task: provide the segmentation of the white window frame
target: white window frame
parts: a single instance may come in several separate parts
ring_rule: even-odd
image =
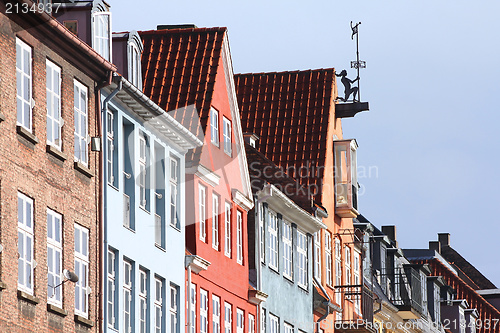
[[[290,324],[286,322],[284,324],[284,333],[294,333],[294,327]]]
[[[148,290],[147,290],[149,282],[148,273],[145,269],[141,268],[139,270],[139,294],[138,292],[139,298],[139,333],[147,333],[148,331],[149,316],[148,315]]]
[[[255,316],[251,314],[248,314],[248,333],[255,333]]]
[[[325,231],[325,265],[326,283],[328,286],[332,286],[333,282],[332,269],[333,262],[332,261],[332,241],[331,234],[327,231]]]
[[[212,246],[215,250],[219,251],[219,204],[220,200],[218,195],[214,193],[212,195]]]
[[[50,60],[46,59],[46,98],[47,120],[47,144],[55,146],[60,150],[62,146],[61,129],[63,122],[61,115],[61,68]]]
[[[30,132],[32,132],[32,111],[34,106],[34,102],[32,97],[33,91],[32,66],[32,48],[22,40],[16,37],[16,64],[17,86],[16,94],[17,106],[17,124],[25,128]],[[26,87],[30,90],[28,92],[24,91]],[[29,60],[27,65],[24,60]],[[26,115],[26,109],[29,111]],[[28,59],[24,59],[27,55]],[[19,82],[19,78],[21,78],[21,82]]]
[[[80,279],[75,283],[75,314],[88,318],[88,298],[90,290],[89,285],[89,230],[82,226],[76,224],[74,225],[75,231],[75,251],[74,255],[75,265],[75,272]],[[78,237],[79,241],[76,241]]]
[[[245,316],[244,315],[244,311],[238,308],[237,307],[236,320],[236,333],[244,333],[244,320]]]
[[[269,217],[268,221],[269,243],[269,267],[277,271],[278,271],[278,257],[279,253],[278,246],[278,218],[276,212],[269,209],[268,212],[268,217]]]
[[[198,184],[198,196],[199,228],[199,233],[200,233],[199,237],[201,241],[205,242],[206,240],[206,192],[207,188],[201,184]]]
[[[215,146],[219,147],[220,143],[219,140],[220,142],[219,135],[220,137],[219,130],[219,112],[213,108],[211,108],[210,120],[211,130],[211,141]]]
[[[22,248],[22,253],[18,252],[19,255],[18,260],[18,267],[23,267],[22,271],[18,268],[18,289],[33,295],[34,291],[34,273],[35,261],[33,257],[34,255],[34,239],[33,200],[25,195],[18,192],[18,251]]]
[[[341,241],[340,239],[336,237],[335,240],[335,285],[336,287],[340,287],[342,284],[342,252]],[[341,293],[340,288],[338,288],[337,289],[335,293],[335,299],[337,304],[340,305],[342,296]]]
[[[146,209],[147,203],[147,192],[146,190],[148,173],[147,170],[147,143],[145,135],[142,131],[139,135],[139,152],[138,156],[139,170],[139,183],[138,181],[139,189],[139,206],[144,209]]]
[[[180,229],[180,225],[179,216],[180,212],[178,211],[179,201],[179,191],[178,187],[179,181],[179,171],[178,167],[179,163],[176,158],[170,157],[170,194],[171,198],[170,203],[170,224],[174,227]]]
[[[155,276],[155,298],[154,302],[155,314],[155,333],[161,333],[164,331],[163,328],[164,327],[163,300],[164,280],[160,279],[159,277]]]
[[[208,331],[208,292],[205,290],[200,288],[200,328],[199,332],[202,333],[207,333]]]
[[[354,250],[353,257],[353,273],[354,280],[353,284],[356,285],[361,285],[360,270],[360,254],[358,251]],[[355,295],[355,308],[355,312],[359,314],[361,313],[361,295]]]
[[[196,333],[196,299],[197,301],[196,294],[196,285],[192,283],[191,283],[190,289],[191,288],[190,300],[191,304],[191,313],[187,315],[191,316],[191,322],[190,320],[191,327],[187,328],[189,329],[189,333]]]
[[[224,117],[223,118],[223,133],[224,147],[224,151],[227,155],[231,156],[232,153],[231,140],[232,135],[231,132],[232,125],[231,127],[231,122],[228,118]]]
[[[62,308],[62,286],[61,282],[63,281],[62,268],[62,215],[57,213],[47,207],[47,256],[48,278],[47,302]]]
[[[260,310],[260,333],[266,333],[266,311],[265,309],[261,307]]]
[[[351,261],[351,249],[350,247],[346,245],[345,248],[345,269],[346,273],[345,278],[345,285],[350,285],[352,284],[352,280]]]
[[[230,258],[231,256],[231,240],[232,242],[231,235],[231,204],[227,202],[225,202],[225,234],[224,251],[226,256]]]
[[[74,151],[75,161],[79,162],[88,167],[88,144],[89,140],[88,131],[88,88],[75,79],[74,82],[74,96],[76,97],[74,101],[74,117],[75,121],[74,144]]]
[[[292,233],[292,224],[283,219],[283,233],[282,237],[283,245],[283,275],[292,281],[293,277],[293,273],[292,258],[293,254]]]
[[[171,333],[178,333],[179,329],[179,325],[178,310],[179,312],[178,299],[179,287],[176,286],[171,284],[170,287],[170,301],[171,299],[170,306],[170,321]]]
[[[265,226],[264,228],[265,221],[264,223],[265,217],[264,207],[261,202],[260,204],[259,202],[259,212],[258,216],[259,222],[260,242],[260,259],[261,263],[265,263],[265,252],[266,254],[265,248],[266,250],[265,241]]]
[[[116,252],[111,249],[108,249],[107,278],[108,287],[107,300],[107,304],[108,308],[107,313],[108,318],[107,323],[109,327],[115,328],[116,320],[115,312],[116,310],[116,299],[115,295],[116,287]]]
[[[106,11],[100,11],[92,14],[93,24],[93,48],[104,58],[109,61],[111,61],[112,50],[111,29],[111,13]],[[104,27],[101,31],[101,24],[103,25],[107,23],[107,27]],[[102,21],[103,17],[107,17],[107,22],[103,20]]]
[[[243,265],[243,218],[242,214],[238,209],[237,212],[237,241],[237,263]]]
[[[308,286],[307,280],[308,268],[307,250],[308,246],[307,234],[297,228],[297,247],[298,261],[297,259],[298,265],[298,280],[297,282],[299,286],[303,288],[307,288]]]
[[[142,82],[141,61],[141,55],[139,50],[135,43],[129,41],[128,46],[128,79],[131,83],[142,91]]]
[[[279,318],[276,316],[272,314],[269,314],[270,324],[270,333],[279,333]]]
[[[319,281],[322,281],[321,276],[321,231],[317,231],[313,236],[314,244],[314,274],[315,278]]]
[[[224,316],[224,333],[232,333],[232,305],[226,302],[224,302],[224,307],[225,311]]]
[[[212,332],[215,333],[220,333],[221,326],[220,325],[220,312],[221,308],[220,297],[216,296],[217,295],[212,295]]]
[[[114,115],[112,111],[108,109],[106,119],[107,124],[106,128],[107,136],[106,134],[107,146],[107,173],[108,184],[114,186],[114,148],[115,150],[114,143],[114,127],[113,129],[114,122]]]
[[[123,286],[124,316],[123,314],[124,321],[124,325],[125,333],[131,333],[133,325],[133,301],[134,295],[132,287],[133,285],[133,274],[134,274],[132,262],[124,259],[123,264],[124,273],[123,282]],[[128,307],[128,312],[126,311]]]

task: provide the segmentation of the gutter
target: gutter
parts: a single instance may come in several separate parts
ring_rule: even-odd
[[[121,82],[116,89],[112,91],[110,95],[103,101],[102,112],[98,114],[100,115],[99,124],[101,124],[101,147],[102,151],[100,164],[99,167],[99,173],[100,187],[99,187],[101,202],[100,208],[101,218],[101,222],[99,225],[99,232],[101,241],[99,245],[99,256],[101,263],[101,274],[99,274],[99,278],[102,292],[102,296],[99,299],[99,313],[102,314],[101,323],[102,332],[108,332],[107,322],[103,319],[107,318],[107,306],[104,306],[104,301],[103,299],[108,297],[107,290],[107,284],[104,278],[107,266],[107,250],[108,246],[107,235],[107,221],[106,217],[107,207],[102,202],[106,199],[107,191],[107,180],[105,179],[107,174],[107,163],[104,162],[107,160],[107,149],[104,149],[104,138],[106,138],[107,128],[107,121],[102,121],[106,119],[108,107],[109,103],[122,88]]]
[[[331,300],[328,294],[322,285],[318,281],[314,275],[313,274],[313,279],[314,281],[319,287],[325,295],[327,297],[328,301],[322,303],[326,305],[327,309],[326,314],[321,317],[318,319],[316,327],[317,330],[315,331],[318,333],[320,332],[320,324],[323,320],[327,318],[330,313],[330,310]]]

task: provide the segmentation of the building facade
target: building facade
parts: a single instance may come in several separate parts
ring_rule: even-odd
[[[91,138],[100,136],[99,111],[99,89],[108,84],[116,68],[88,46],[79,40],[49,14],[51,6],[26,13],[10,9],[11,2],[1,1],[1,25],[0,42],[2,50],[2,72],[0,84],[1,124],[0,194],[1,214],[1,290],[0,332],[42,331],[47,332],[96,332],[99,318],[99,296],[101,292],[99,281],[99,188],[101,181],[99,174],[100,155],[90,147]],[[34,4],[30,1],[23,1],[28,7]]]

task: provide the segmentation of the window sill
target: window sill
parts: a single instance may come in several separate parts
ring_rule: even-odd
[[[308,287],[300,284],[298,284],[299,288],[303,290],[301,291],[307,292],[305,293],[309,293]]]
[[[181,229],[178,227],[174,225],[170,224],[170,227],[179,232],[181,232]]]
[[[5,120],[6,118],[5,117],[1,112],[0,115],[0,122],[6,121]]]
[[[36,305],[36,304],[40,303],[40,302],[39,298],[38,298],[23,291],[19,290],[18,289],[17,294],[18,299],[21,299],[29,302]]]
[[[75,163],[74,161],[74,166],[75,170],[77,170],[86,176],[90,178],[94,176],[90,169],[85,166],[85,165],[78,161],[76,161]]]
[[[16,130],[18,134],[19,135],[26,139],[31,143],[33,144],[37,144],[39,143],[39,139],[32,133],[21,125],[17,125],[16,128]]]
[[[5,289],[7,288],[7,284],[4,282],[0,281],[0,291]]]
[[[112,184],[108,183],[108,186],[117,191],[119,191],[119,189],[115,186]]]
[[[84,316],[76,315],[75,313],[74,318],[75,322],[82,324],[89,327],[93,327],[94,326],[94,322],[90,320],[83,317]]]
[[[280,275],[278,268],[274,267],[270,265],[268,265],[269,269],[273,272],[279,275]]]
[[[139,205],[139,208],[148,214],[151,214],[151,212],[146,209],[146,207]]]
[[[65,310],[55,305],[51,304],[47,304],[47,310],[50,312],[52,312],[61,316],[66,317],[68,314],[69,313]]]
[[[285,280],[286,281],[293,285],[294,283],[293,278],[284,274],[283,275],[283,276]]]
[[[47,144],[46,149],[47,153],[49,153],[55,157],[62,161],[64,161],[67,159],[66,155],[62,153],[62,151],[57,147],[50,144]]]
[[[212,141],[211,143],[213,143],[211,144],[218,148],[220,148],[220,144]]]
[[[135,230],[127,226],[123,225],[124,228],[131,232],[135,233]]]
[[[162,252],[166,252],[166,249],[162,246],[156,243],[155,242],[155,247],[162,251]]]
[[[219,252],[219,246],[217,245],[218,246],[213,246],[212,244],[212,249],[213,249],[218,252]]]

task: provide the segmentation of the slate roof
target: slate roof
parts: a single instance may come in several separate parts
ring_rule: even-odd
[[[227,28],[197,28],[143,31],[139,31],[144,47],[142,54],[143,92],[153,101],[169,113],[173,117],[199,137],[205,133],[214,91],[215,81],[217,72],[224,70],[219,65],[224,38],[227,32]],[[195,106],[199,114],[199,127],[198,122],[187,109],[188,106]],[[201,151],[201,147],[196,149]]]
[[[335,82],[335,69],[324,69],[284,72],[235,74],[235,82],[243,132],[255,133],[260,137],[258,148],[265,156],[284,169],[293,177],[306,186],[313,185],[321,186],[321,181],[323,177],[323,167],[316,172],[316,167],[325,165],[328,124],[333,103]],[[308,177],[300,177],[299,172],[301,166],[308,166],[309,170]],[[320,202],[320,198],[315,198]]]

